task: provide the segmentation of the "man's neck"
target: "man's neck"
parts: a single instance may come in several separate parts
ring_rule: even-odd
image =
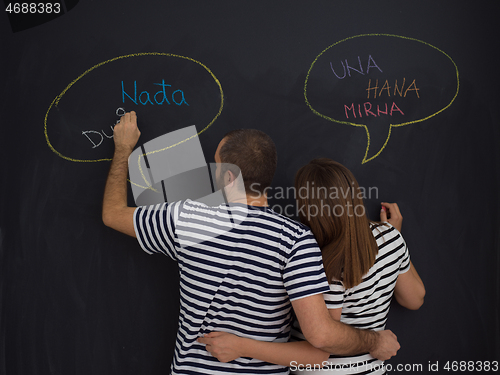
[[[230,200],[230,203],[239,203],[246,204],[252,206],[267,207],[268,205],[267,196],[263,194],[259,196],[246,195],[246,197],[240,199]]]

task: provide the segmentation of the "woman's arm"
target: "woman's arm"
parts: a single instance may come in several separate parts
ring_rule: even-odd
[[[416,310],[420,308],[424,302],[425,288],[423,283],[411,261],[410,264],[410,269],[405,273],[399,275],[397,281],[394,292],[394,296],[399,304],[411,310]],[[403,218],[397,204],[382,202],[382,206],[380,216],[381,221],[385,221],[388,222],[401,232]]]
[[[394,295],[399,304],[411,310],[418,310],[423,304],[426,291],[423,283],[411,261],[410,263],[410,269],[405,273],[399,275],[395,286]]]
[[[328,359],[330,354],[314,347],[307,341],[288,342],[284,343],[271,342],[267,342],[244,338],[225,332],[212,332],[197,340],[198,342],[206,344],[206,349],[221,362],[228,362],[240,357],[249,357],[284,366],[299,365],[305,366],[309,365],[313,366],[318,364],[322,365]],[[340,321],[341,313],[341,308],[328,310],[331,316],[335,320]]]

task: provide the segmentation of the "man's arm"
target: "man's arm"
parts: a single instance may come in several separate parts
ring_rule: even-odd
[[[206,345],[206,350],[222,362],[228,362],[240,357],[249,357],[284,366],[290,366],[294,363],[303,366],[323,365],[331,353],[338,355],[353,355],[370,352],[372,356],[381,360],[386,360],[395,355],[399,347],[396,336],[390,331],[381,331],[359,330],[339,322],[341,309],[327,310],[322,295],[318,294],[313,296],[296,300],[292,302],[303,333],[308,341],[279,343],[259,341],[247,338],[240,337],[224,332],[211,332],[196,340],[201,343]]]
[[[128,165],[128,159],[140,136],[140,132],[137,126],[137,118],[134,111],[125,114],[114,128],[114,136],[115,150],[105,187],[103,202],[102,218],[105,225],[128,235],[136,237],[133,221],[134,208],[127,205],[127,187]]]
[[[249,357],[284,366],[292,366],[293,364],[304,367],[317,365],[324,366],[330,355],[329,353],[314,347],[307,341],[272,342],[260,341],[248,338],[240,337],[230,333],[224,332],[212,332],[197,339],[198,342],[206,345],[206,350],[208,351],[221,362],[229,362],[240,357]],[[341,315],[341,308],[327,310],[334,320],[340,321]]]
[[[292,301],[292,305],[300,325],[302,332],[307,340],[315,347],[330,353],[341,355],[352,355],[370,352],[372,356],[381,360],[386,360],[396,355],[397,351],[400,347],[396,336],[389,330],[383,331],[359,330],[342,323],[334,320],[330,315],[327,309],[322,295],[318,294]]]

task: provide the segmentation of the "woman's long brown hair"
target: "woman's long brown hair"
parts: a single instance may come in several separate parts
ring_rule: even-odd
[[[363,277],[374,263],[378,248],[369,224],[358,183],[350,171],[341,164],[330,159],[323,158],[313,160],[298,171],[295,178],[296,197],[301,221],[310,227],[321,249],[326,274],[330,283],[334,279],[342,281],[345,288],[350,288],[361,283]]]

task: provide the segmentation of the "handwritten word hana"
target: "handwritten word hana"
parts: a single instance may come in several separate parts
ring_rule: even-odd
[[[417,88],[415,80],[413,80],[411,84],[404,90],[405,82],[405,78],[403,78],[402,86],[398,86],[398,82],[397,79],[395,80],[393,96],[399,95],[401,97],[406,97],[408,91],[414,91],[419,99],[419,88]],[[378,80],[376,80],[375,85],[371,87],[371,78],[368,83],[368,88],[366,89],[368,93],[368,98],[370,98],[370,93],[372,90],[374,94],[374,98],[377,98],[377,90],[379,89]],[[391,87],[387,79],[384,84],[380,89],[378,96],[381,96],[384,91],[386,90],[387,96],[391,96],[390,91]]]
[[[162,78],[162,83],[153,83],[154,85],[161,86],[161,90],[152,95],[147,91],[143,91],[137,96],[137,81],[134,81],[134,93],[133,97],[125,91],[124,83],[125,82],[121,81],[122,94],[122,100],[124,104],[126,97],[130,99],[136,105],[140,104],[145,105],[149,104],[152,105],[162,105],[165,103],[168,105],[174,104],[178,106],[184,104],[190,106],[186,101],[185,96],[183,91],[178,89],[172,92],[170,96],[170,102],[167,96],[167,87],[171,88],[171,85],[165,83]]]

